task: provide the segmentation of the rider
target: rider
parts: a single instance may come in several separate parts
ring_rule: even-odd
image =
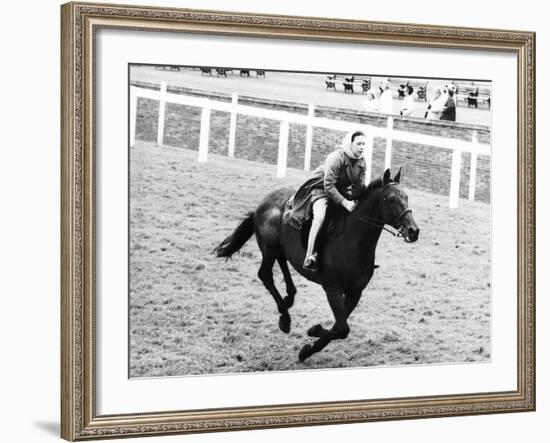
[[[352,212],[356,206],[356,202],[352,199],[357,197],[364,187],[366,164],[363,154],[365,148],[366,138],[364,133],[358,130],[346,134],[340,147],[328,155],[324,163],[314,171],[313,176],[303,184],[296,194],[295,201],[307,208],[305,213],[309,215],[310,207],[313,216],[303,268],[314,272],[317,268],[317,255],[314,250],[316,238],[325,218],[327,205],[329,198],[335,203],[344,207],[347,211]]]

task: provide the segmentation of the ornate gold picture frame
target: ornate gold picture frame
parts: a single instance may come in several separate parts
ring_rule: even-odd
[[[61,250],[62,275],[61,314],[61,387],[61,436],[70,441],[100,438],[156,435],[344,423],[528,411],[535,410],[535,34],[531,32],[511,31],[299,17],[113,5],[72,2],[61,6],[62,37],[61,46],[62,103]],[[504,391],[373,399],[214,408],[157,411],[145,413],[129,410],[119,414],[101,415],[97,414],[96,327],[96,251],[99,246],[96,231],[96,188],[98,177],[96,166],[96,95],[96,34],[101,28],[126,32],[151,32],[284,39],[291,45],[297,40],[306,41],[404,46],[440,49],[465,49],[511,53],[517,57],[517,227],[517,389]]]

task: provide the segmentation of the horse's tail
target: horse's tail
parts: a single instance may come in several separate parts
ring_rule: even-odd
[[[229,258],[243,246],[247,242],[254,232],[254,212],[249,212],[245,218],[240,223],[235,230],[214,249],[214,253],[219,257],[224,257]]]

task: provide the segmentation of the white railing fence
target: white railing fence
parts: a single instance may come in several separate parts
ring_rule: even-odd
[[[385,160],[385,167],[390,168],[392,157],[392,144],[395,140],[452,150],[449,205],[452,209],[458,207],[460,184],[460,173],[462,164],[462,152],[471,154],[468,199],[473,201],[475,197],[477,162],[477,155],[491,155],[489,145],[479,143],[475,130],[471,142],[460,140],[402,131],[393,129],[393,118],[388,116],[387,127],[378,127],[350,122],[334,120],[314,116],[314,106],[310,104],[307,115],[297,114],[284,111],[273,110],[238,104],[238,95],[233,93],[230,103],[166,92],[166,83],[162,81],[160,91],[130,86],[130,145],[134,146],[135,142],[138,97],[159,101],[157,144],[163,145],[166,102],[202,108],[198,157],[199,162],[207,162],[210,130],[210,118],[212,109],[230,113],[230,125],[228,145],[228,157],[234,157],[235,147],[237,114],[259,117],[279,121],[280,125],[277,166],[276,170],[277,178],[286,176],[288,150],[289,130],[290,123],[306,125],[306,139],[304,159],[304,170],[310,170],[313,134],[313,126],[347,132],[362,127],[367,135],[367,141],[364,155],[367,162],[366,180],[370,182],[372,171],[373,137],[380,137],[386,139]]]

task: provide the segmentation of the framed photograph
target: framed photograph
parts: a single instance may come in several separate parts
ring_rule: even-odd
[[[68,440],[188,433],[528,411],[535,410],[535,38],[532,32],[465,28],[83,3],[62,5],[62,368],[62,437]]]

